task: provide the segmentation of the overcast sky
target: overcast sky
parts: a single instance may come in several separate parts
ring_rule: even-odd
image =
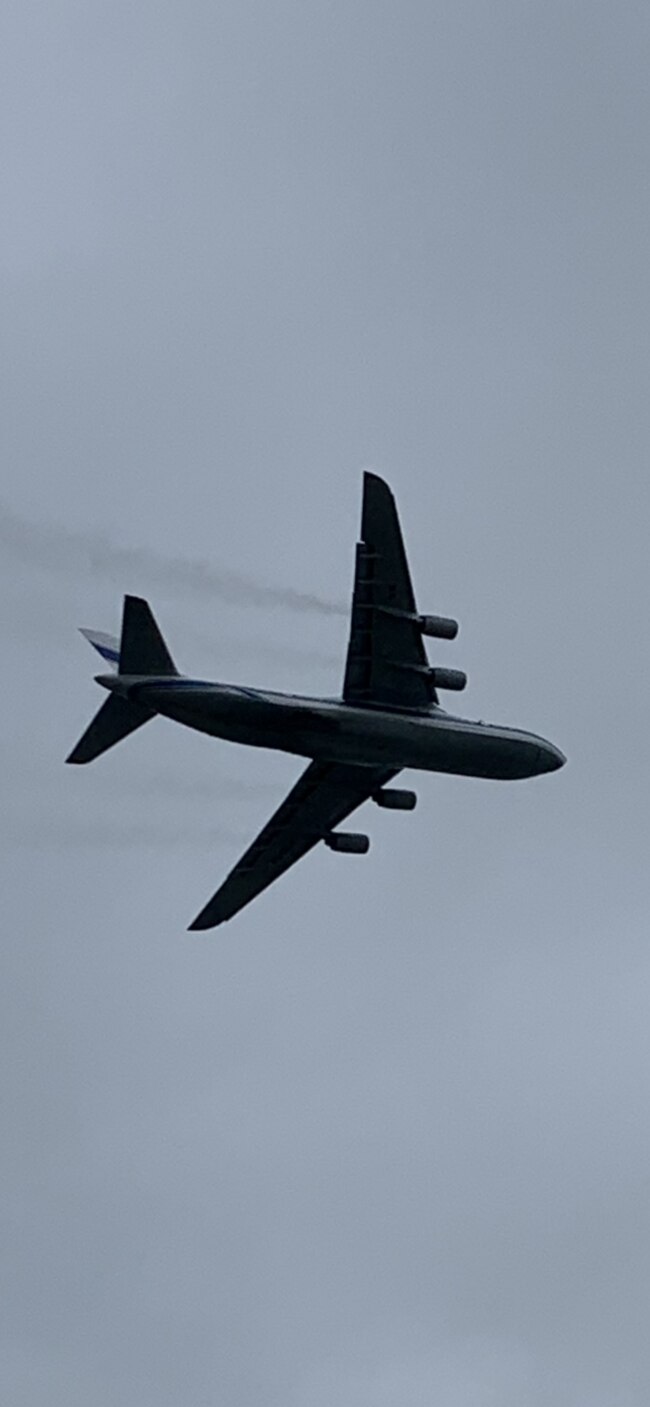
[[[2,922],[3,1220],[0,1398],[20,1407],[646,1407],[650,1394],[649,522],[649,7],[568,0],[339,0],[7,0],[0,49],[3,153],[0,594],[3,693]],[[420,608],[459,616],[461,635],[432,656],[469,673],[465,713],[542,732],[569,756],[563,772],[514,785],[408,774],[420,797],[414,816],[365,811],[373,847],[364,861],[318,849],[229,925],[202,936],[185,929],[302,769],[298,760],[206,739],[160,719],[86,769],[62,764],[99,702],[96,659],[75,628],[118,629],[123,591],[147,594],[180,667],[210,677],[318,694],[340,690],[363,468],[371,466],[395,488]]]

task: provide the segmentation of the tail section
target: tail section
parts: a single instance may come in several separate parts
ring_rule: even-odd
[[[148,604],[143,598],[125,595],[119,661],[119,673],[133,675],[173,676],[178,673]]]
[[[147,602],[141,598],[127,595],[125,599],[120,642],[106,633],[81,629],[83,634],[111,668],[118,670],[115,682],[107,680],[106,687],[112,688],[110,694],[67,759],[69,763],[79,764],[91,761],[155,716],[154,712],[138,700],[127,697],[128,681],[124,679],[124,691],[120,691],[120,676],[176,676],[177,671]]]
[[[90,762],[155,716],[154,712],[138,702],[121,697],[116,694],[111,694],[102,705],[79,741],[66,760],[68,763],[79,764]]]
[[[121,674],[154,675],[161,676],[178,674],[175,666],[148,604],[144,599],[126,595],[124,605],[121,639],[107,633],[83,628],[79,631],[97,651],[105,662]]]
[[[112,668],[117,670],[119,663],[120,643],[118,638],[107,633],[80,628],[80,632],[97,651],[105,662]]]

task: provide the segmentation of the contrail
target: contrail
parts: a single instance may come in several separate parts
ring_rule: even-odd
[[[197,628],[191,624],[185,628],[189,637],[211,652],[216,662],[226,652],[229,659],[247,659],[254,655],[256,661],[263,662],[267,659],[274,663],[283,663],[290,667],[302,662],[322,669],[343,668],[341,655],[317,649],[311,646],[292,645],[256,638],[230,637],[224,638]]]
[[[220,621],[210,633],[189,619],[176,633],[188,639],[177,662],[184,667],[192,644],[200,646],[206,653],[206,668],[208,659],[213,660],[215,668],[223,668],[224,659],[228,660],[230,668],[235,668],[242,661],[255,660],[258,665],[264,665],[267,661],[293,668],[300,664],[324,670],[342,669],[342,658],[340,653],[329,652],[308,644],[293,644],[256,636],[224,634]],[[54,605],[51,591],[46,596],[40,587],[38,597],[32,598],[22,591],[19,597],[15,583],[9,583],[0,607],[0,639],[4,630],[12,634],[15,628],[14,615],[19,605],[21,635],[28,633],[36,639],[49,641],[60,640],[62,629],[61,609]],[[92,626],[109,628],[115,624],[115,633],[119,634],[119,623],[110,619],[92,622]],[[176,640],[171,628],[168,633],[173,642],[173,651],[176,655]]]
[[[346,613],[346,607],[341,603],[288,587],[264,585],[230,569],[218,569],[204,561],[181,557],[168,557],[150,548],[123,546],[98,533],[30,521],[17,514],[5,504],[0,503],[0,545],[17,556],[41,568],[70,575],[85,570],[118,579],[122,585],[132,576],[140,575],[150,582],[201,596],[213,596],[231,604],[264,607],[283,607],[298,612],[340,616]]]

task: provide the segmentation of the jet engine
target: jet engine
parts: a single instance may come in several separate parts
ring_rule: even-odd
[[[455,691],[461,691],[465,689],[467,682],[467,676],[463,671],[447,668],[435,667],[430,670],[430,677],[435,687]]]
[[[370,845],[369,836],[360,833],[340,832],[335,831],[323,837],[326,845],[333,851],[339,853],[364,854],[368,852]]]
[[[381,788],[372,798],[378,806],[385,809],[411,811],[416,807],[417,797],[413,791],[393,788]]]
[[[451,640],[456,638],[459,626],[457,621],[453,619],[435,615],[421,615],[418,619],[418,626],[422,635],[429,637],[447,639]]]

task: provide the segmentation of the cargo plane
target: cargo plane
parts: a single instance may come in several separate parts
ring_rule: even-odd
[[[192,930],[208,929],[227,921],[321,841],[334,853],[365,854],[369,848],[368,835],[338,828],[367,799],[384,809],[410,811],[416,806],[415,792],[390,785],[404,768],[510,781],[557,770],[567,760],[556,746],[531,732],[463,719],[440,707],[439,691],[462,691],[468,680],[460,670],[429,665],[423,638],[454,640],[459,626],[452,618],[418,613],[394,498],[386,482],[369,471],[364,475],[361,538],[357,545],[349,641],[341,699],[304,697],[186,677],[178,672],[145,599],[126,595],[120,641],[99,631],[82,631],[112,670],[95,678],[109,695],[66,761],[86,764],[158,714],[220,739],[278,750],[310,759],[306,768],[280,807],[190,926]]]

